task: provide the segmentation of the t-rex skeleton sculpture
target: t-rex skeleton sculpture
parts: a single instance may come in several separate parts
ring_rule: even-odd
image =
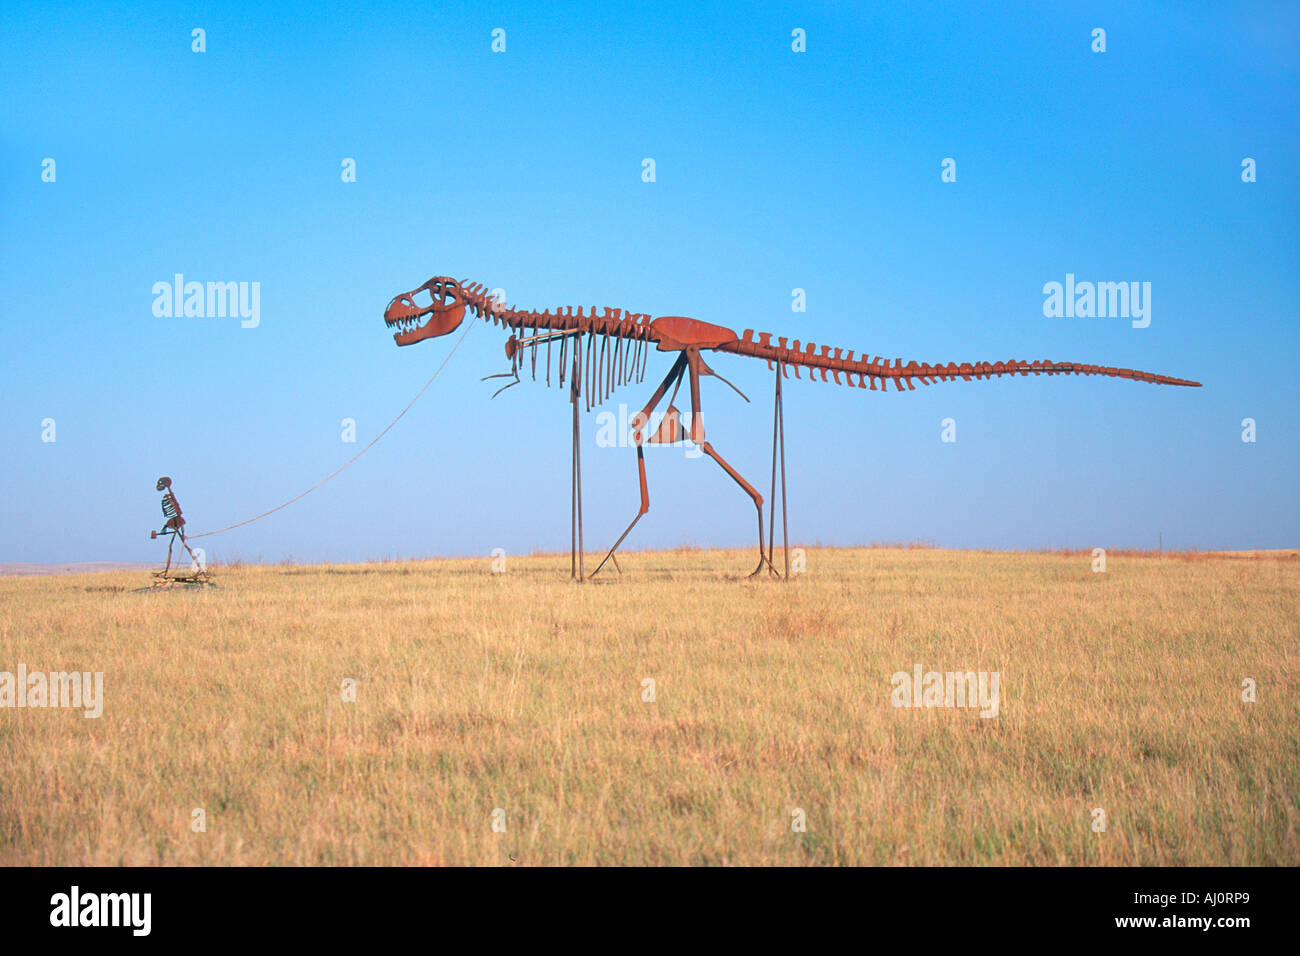
[[[604,400],[619,385],[643,380],[650,344],[662,352],[677,352],[676,360],[633,424],[640,485],[640,510],[591,576],[599,572],[650,506],[643,451],[644,443],[672,443],[687,437],[713,459],[751,497],[758,514],[760,560],[755,575],[767,567],[774,573],[770,548],[765,551],[762,518],[763,497],[706,440],[701,414],[700,378],[711,375],[732,386],[705,363],[701,351],[725,352],[764,359],[777,373],[776,416],[781,419],[780,378],[807,368],[810,379],[833,377],[835,383],[884,392],[891,380],[898,391],[914,389],[913,379],[927,385],[940,381],[982,379],[1001,375],[1056,374],[1102,375],[1158,384],[1199,387],[1200,383],[1142,371],[1084,364],[1016,360],[940,365],[884,359],[835,348],[779,338],[774,345],[769,334],[746,330],[741,337],[730,329],[683,316],[657,317],[605,308],[602,314],[573,307],[541,312],[506,307],[481,285],[437,275],[415,290],[393,297],[383,315],[399,347],[448,334],[461,325],[467,311],[512,331],[504,349],[512,370],[499,376],[514,379],[497,392],[518,383],[520,369],[527,366],[536,379],[538,352],[545,345],[545,382],[550,385],[552,349],[559,353],[558,385],[565,385],[566,349],[571,353],[571,399],[574,403],[576,513],[580,515],[577,448],[577,402],[584,397],[588,409]],[[692,412],[688,437],[673,402],[684,377],[688,377]],[[666,414],[652,435],[643,431],[670,387],[672,392]],[[775,488],[775,429],[773,483]]]

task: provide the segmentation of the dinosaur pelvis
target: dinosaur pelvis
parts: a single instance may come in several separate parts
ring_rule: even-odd
[[[687,438],[686,433],[681,421],[681,413],[675,406],[670,405],[655,431],[647,441],[651,443],[672,444],[681,442]]]
[[[658,333],[659,341],[657,347],[659,351],[679,351],[689,346],[710,349],[738,340],[736,333],[730,329],[683,316],[662,316],[653,320],[650,325]]]

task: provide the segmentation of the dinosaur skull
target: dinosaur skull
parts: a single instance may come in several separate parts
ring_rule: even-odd
[[[401,294],[392,299],[385,310],[384,318],[387,326],[395,329],[394,340],[398,346],[406,346],[422,340],[444,335],[456,329],[462,322],[466,308],[466,300],[458,282],[448,277],[436,276],[412,292]]]

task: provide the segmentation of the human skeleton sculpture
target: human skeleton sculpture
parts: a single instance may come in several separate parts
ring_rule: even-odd
[[[161,506],[164,522],[162,529],[151,531],[150,538],[155,539],[161,535],[169,538],[166,566],[160,571],[153,572],[156,578],[167,579],[170,571],[174,544],[178,538],[193,560],[192,571],[185,576],[197,580],[206,579],[206,571],[203,564],[190,547],[184,529],[186,523],[180,505],[171,487],[172,482],[169,476],[159,477],[156,483],[156,490],[163,492]]]
[[[1198,387],[1198,382],[1129,369],[1082,364],[1016,360],[936,365],[861,355],[855,359],[853,351],[793,341],[747,330],[740,336],[730,329],[683,316],[652,317],[605,307],[600,315],[594,307],[585,314],[582,307],[539,312],[508,307],[481,285],[437,275],[414,290],[392,298],[383,315],[399,347],[448,334],[459,327],[468,311],[511,332],[504,348],[511,370],[499,376],[513,379],[497,393],[517,383],[521,369],[527,368],[535,381],[539,352],[544,345],[546,383],[550,385],[552,353],[559,354],[558,383],[564,386],[566,365],[571,364],[570,399],[574,406],[574,484],[578,534],[576,576],[581,580],[580,495],[577,419],[579,400],[589,409],[604,400],[617,386],[643,380],[650,347],[678,354],[668,372],[633,423],[640,487],[640,510],[591,575],[599,573],[650,506],[642,445],[690,440],[717,463],[751,498],[758,514],[759,562],[755,575],[766,567],[775,575],[770,544],[764,542],[762,495],[706,441],[701,412],[700,378],[712,375],[734,388],[705,362],[702,351],[724,352],[763,359],[776,371],[773,476],[775,494],[777,436],[781,434],[782,490],[784,495],[784,466],[781,379],[806,368],[810,379],[819,372],[821,380],[884,392],[891,380],[898,391],[914,390],[913,379],[925,385],[938,381],[981,379],[1004,375],[1079,374],[1125,378],[1148,383]],[[690,431],[687,436],[674,402],[683,380],[688,380],[691,406]],[[653,434],[646,434],[648,422],[671,387],[667,411]]]

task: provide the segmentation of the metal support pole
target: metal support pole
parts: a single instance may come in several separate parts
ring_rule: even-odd
[[[775,526],[776,484],[778,443],[777,423],[780,406],[780,388],[781,364],[778,359],[775,364],[777,377],[774,395],[774,415],[771,490],[769,497],[769,527],[767,561],[770,569],[772,565],[772,558],[775,542],[774,530]]]
[[[775,525],[777,468],[778,450],[780,458],[781,494],[784,558],[785,571],[784,580],[789,580],[790,571],[787,514],[787,498],[784,443],[782,381],[783,373],[783,363],[779,360],[775,360],[776,380],[774,392],[774,418],[773,441],[772,476],[768,554],[769,567],[773,567],[772,560],[775,542],[774,529]]]
[[[581,393],[580,368],[581,343],[582,337],[580,333],[574,337],[573,362],[571,381],[571,401],[573,408],[572,449],[571,524],[571,574],[579,583],[584,582],[581,484],[580,445],[580,418],[579,401]]]
[[[790,566],[788,530],[786,471],[785,464],[783,399],[780,372],[779,367],[776,390],[777,421],[779,425],[780,437],[781,472],[782,504],[783,542],[785,573],[784,580],[789,581]]]
[[[577,451],[578,429],[576,399],[571,390],[571,402],[574,406],[573,438],[571,450],[571,578],[575,578],[577,574],[577,474]]]

